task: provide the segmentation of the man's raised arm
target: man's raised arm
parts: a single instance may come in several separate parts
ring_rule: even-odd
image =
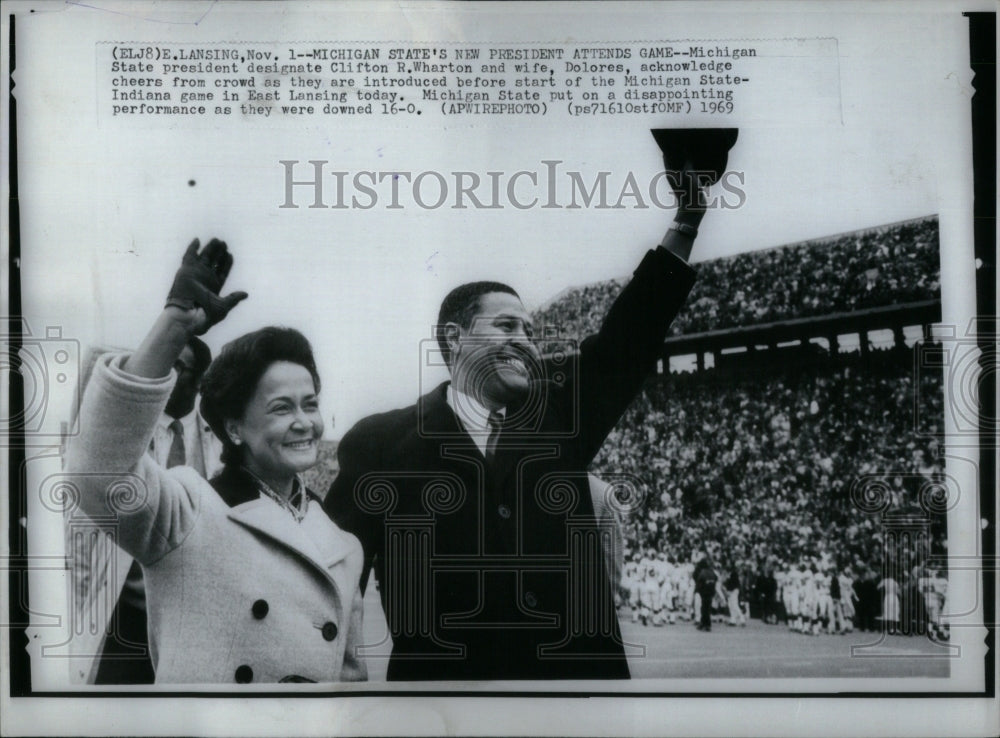
[[[598,333],[582,342],[580,356],[580,387],[576,398],[580,404],[582,449],[588,460],[596,454],[607,435],[639,391],[645,379],[655,367],[671,323],[683,305],[695,279],[695,272],[687,263],[706,208],[708,188],[718,180],[726,167],[729,149],[736,140],[736,129],[708,129],[704,130],[653,131],[663,153],[666,175],[678,204],[672,223],[657,248],[649,251],[609,310]]]

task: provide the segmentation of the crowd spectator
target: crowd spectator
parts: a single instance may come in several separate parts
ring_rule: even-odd
[[[627,539],[632,549],[674,550],[683,557],[706,541],[725,547],[727,554],[761,567],[771,556],[789,560],[828,549],[837,550],[844,559],[876,566],[882,557],[882,521],[880,515],[863,511],[850,493],[855,482],[887,490],[889,509],[918,509],[920,492],[928,481],[940,480],[944,471],[934,451],[941,409],[914,416],[910,411],[917,381],[924,395],[940,397],[940,375],[925,373],[915,380],[911,366],[904,363],[881,366],[833,365],[804,374],[791,370],[778,374],[720,378],[710,371],[697,375],[668,375],[651,382],[615,428],[594,462],[596,474],[628,473],[645,482],[645,504],[625,521]],[[944,537],[943,520],[932,521],[932,539],[940,552]]]
[[[728,614],[728,600],[752,600],[753,612],[768,621],[802,617],[802,612],[789,613],[783,592],[805,567],[819,563],[817,611],[833,630],[874,629],[917,619],[927,599],[919,588],[918,564],[928,555],[946,553],[945,515],[930,516],[930,544],[920,550],[895,551],[887,563],[883,512],[918,511],[929,482],[944,482],[939,442],[944,416],[941,373],[914,369],[912,351],[898,347],[859,354],[786,358],[779,350],[760,357],[684,375],[663,374],[652,378],[609,436],[591,468],[597,476],[626,473],[644,482],[644,501],[623,520],[627,551],[667,554],[674,561],[692,561],[700,550],[726,565],[715,601]],[[928,218],[701,263],[697,281],[684,310],[673,323],[672,334],[687,334],[941,298],[937,218]],[[569,290],[535,315],[536,327],[558,327],[561,338],[580,339],[594,331],[626,280],[612,280]],[[884,508],[868,511],[851,489],[861,483],[884,498]],[[885,581],[888,568],[901,573],[903,581]]]
[[[685,305],[671,327],[671,336],[752,325],[791,318],[810,317],[940,298],[938,223],[934,216],[824,239],[761,250],[697,264],[698,278]],[[616,279],[571,289],[535,314],[536,326],[556,326],[568,337],[582,337],[595,332],[627,279]]]

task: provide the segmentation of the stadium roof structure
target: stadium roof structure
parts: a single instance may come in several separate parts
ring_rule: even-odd
[[[669,337],[664,342],[664,356],[673,356],[702,351],[720,351],[724,349],[757,345],[774,345],[783,342],[855,332],[864,332],[882,329],[894,329],[912,325],[926,325],[941,321],[941,300],[928,300],[906,304],[871,308],[812,317],[796,318],[752,325]]]

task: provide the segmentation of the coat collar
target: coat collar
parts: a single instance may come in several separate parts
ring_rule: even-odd
[[[483,456],[473,440],[463,427],[455,412],[447,402],[447,389],[450,383],[446,381],[418,399],[417,410],[419,436],[426,442],[438,446],[443,444],[449,446],[448,455],[467,458],[482,463]],[[525,412],[525,405],[515,405],[507,408],[507,418],[520,419],[512,423],[506,422],[501,432],[492,473],[495,482],[501,483],[513,473],[523,455],[525,442],[537,437],[537,423],[540,416]],[[549,389],[546,382],[538,382],[532,392],[544,392]],[[540,413],[544,403],[534,403],[535,410]],[[435,456],[441,452],[439,448],[433,452]]]
[[[355,549],[352,538],[346,535],[333,535],[333,524],[318,505],[312,505],[309,512],[300,524],[292,516],[267,497],[258,498],[229,509],[228,518],[269,538],[274,542],[296,553],[322,571],[327,577],[333,579],[329,569],[344,559]],[[322,522],[328,526],[329,530],[315,531],[316,516],[323,516]],[[316,535],[309,536],[308,530],[312,530]]]
[[[421,431],[430,435],[439,436],[446,435],[465,437],[471,444],[471,438],[466,434],[454,412],[448,404],[446,398],[449,381],[445,381],[433,390],[419,398],[417,404],[417,414]]]
[[[227,505],[231,508],[262,497],[256,482],[243,468],[230,464],[224,467],[210,482],[211,485]],[[322,502],[321,498],[310,489],[306,488],[306,494],[314,500]]]
[[[471,437],[466,433],[454,411],[447,403],[447,391],[450,381],[446,381],[418,399],[417,412],[420,430],[428,435],[441,436],[455,436],[472,443]],[[504,434],[530,435],[538,431],[538,424],[544,412],[550,383],[544,381],[536,381],[526,402],[521,405],[512,405],[505,410]]]
[[[253,480],[242,469],[229,465],[210,483],[230,509],[227,514],[230,519],[255,531],[290,549],[330,576],[328,569],[342,560],[354,550],[352,539],[345,535],[308,535],[307,530],[311,530],[316,522],[315,516],[322,516],[323,522],[333,526],[320,505],[311,505],[308,513],[301,523],[297,523],[291,515],[277,506],[272,500],[261,494]],[[312,500],[320,500],[308,487],[306,492]]]

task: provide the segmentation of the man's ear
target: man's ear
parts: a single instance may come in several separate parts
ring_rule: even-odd
[[[453,322],[447,322],[443,328],[443,334],[450,353],[453,359],[459,353],[460,345],[460,339],[462,331],[461,326]]]

